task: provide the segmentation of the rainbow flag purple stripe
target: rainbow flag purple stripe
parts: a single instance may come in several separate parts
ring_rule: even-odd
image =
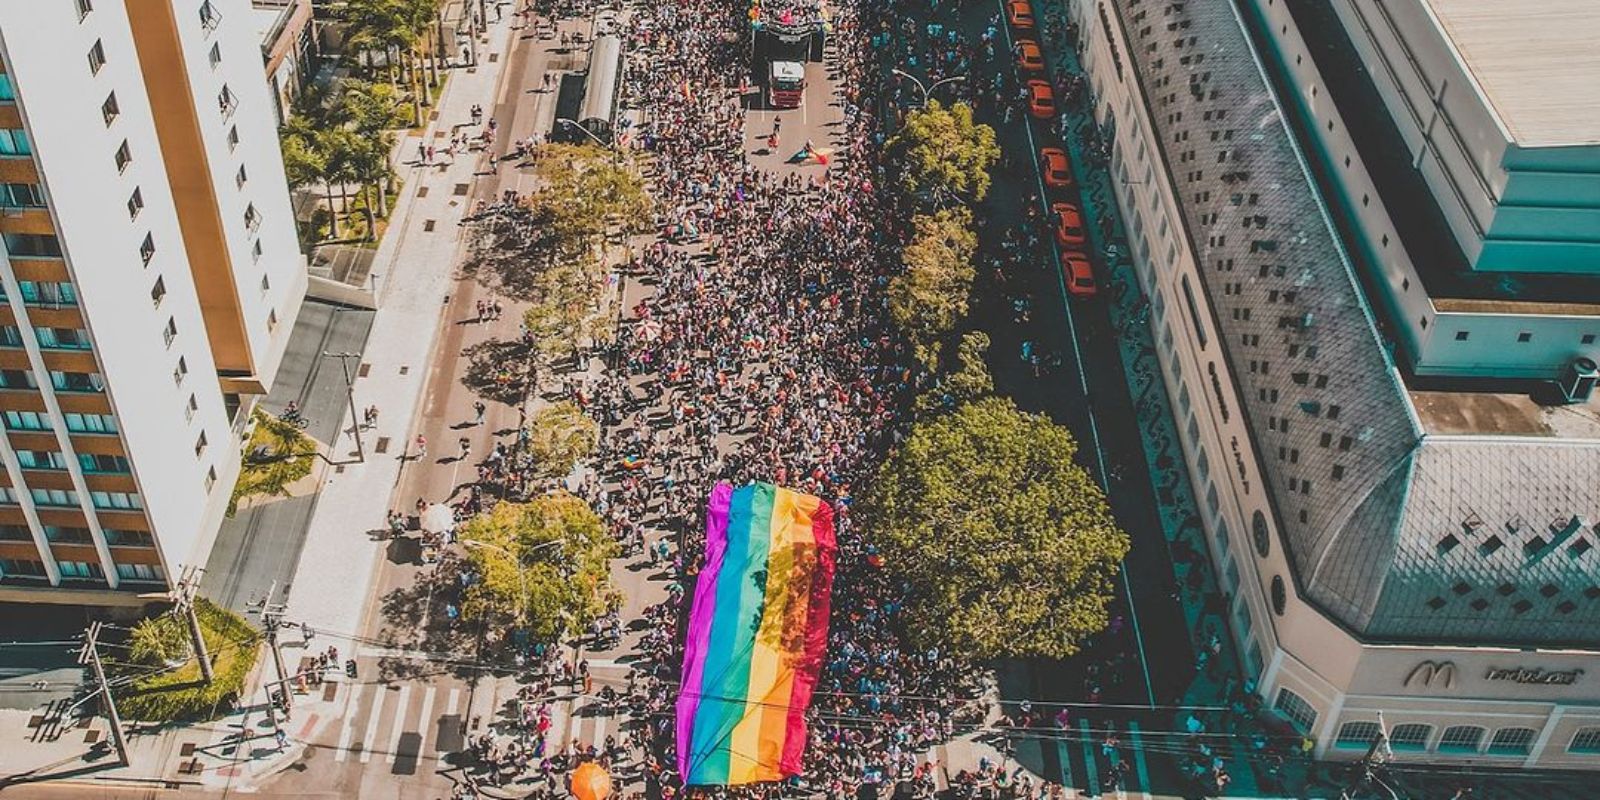
[[[708,502],[706,551],[689,616],[683,673],[677,705],[677,748],[679,773],[689,785],[733,785],[780,780],[799,773],[807,739],[805,712],[811,700],[826,647],[836,550],[832,507],[816,497],[761,483],[737,488],[718,483]]]

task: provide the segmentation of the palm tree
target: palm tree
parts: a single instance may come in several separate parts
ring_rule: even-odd
[[[326,152],[322,149],[317,132],[308,121],[300,117],[291,117],[280,131],[280,138],[286,177],[292,189],[302,189],[319,183],[328,188],[327,192],[331,222],[330,236],[337,237],[337,217],[333,213],[330,188],[325,181],[328,165]],[[302,238],[309,239],[316,237],[314,228],[311,237]]]

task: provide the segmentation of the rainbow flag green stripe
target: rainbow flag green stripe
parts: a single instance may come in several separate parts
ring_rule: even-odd
[[[732,785],[779,780],[799,773],[806,741],[805,710],[809,705],[825,651],[836,550],[831,506],[816,497],[761,483],[737,488],[718,483],[708,501],[706,553],[690,611],[682,681],[677,706],[678,766],[686,785]]]

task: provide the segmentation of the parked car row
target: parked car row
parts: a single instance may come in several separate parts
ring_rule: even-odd
[[[1093,297],[1098,289],[1087,252],[1088,242],[1085,223],[1069,158],[1065,148],[1052,144],[1039,149],[1039,169],[1047,195],[1055,240],[1060,252],[1060,267],[1069,294],[1076,297]],[[1009,0],[1006,4],[1007,18],[1015,34],[1016,68],[1026,92],[1027,110],[1032,117],[1043,120],[1053,119],[1058,114],[1053,87],[1047,79],[1047,67],[1040,44],[1035,38],[1035,17],[1029,0]]]

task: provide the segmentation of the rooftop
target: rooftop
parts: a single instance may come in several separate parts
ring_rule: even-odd
[[[1501,435],[1547,437],[1600,441],[1600,398],[1576,405],[1542,404],[1535,399],[1535,394],[1547,388],[1548,384],[1535,387],[1502,386],[1500,391],[1439,386],[1432,388],[1411,387],[1409,395],[1422,426],[1428,434],[1449,435]]]
[[[1286,0],[1333,100],[1391,216],[1402,247],[1411,258],[1426,293],[1440,312],[1548,315],[1600,315],[1600,282],[1587,275],[1479,272],[1472,269],[1422,174],[1411,166],[1414,156],[1390,115],[1367,70],[1333,9],[1324,0]],[[1339,181],[1323,174],[1323,191],[1339,191]],[[1346,198],[1352,204],[1360,198]]]
[[[1600,144],[1600,64],[1600,4],[1592,0],[1425,0],[1468,71],[1472,74],[1514,141],[1525,147]]]
[[[1297,594],[1368,642],[1592,647],[1600,643],[1600,551],[1600,437],[1563,435],[1569,421],[1584,431],[1591,421],[1530,408],[1510,392],[1473,395],[1403,383],[1334,226],[1332,217],[1278,100],[1238,5],[1230,3],[1132,3],[1115,5],[1157,142],[1190,142],[1198,153],[1161,148],[1162,168],[1182,206],[1182,231],[1203,266],[1198,279],[1213,314],[1195,324],[1215,330],[1213,356],[1223,358],[1239,395],[1269,506],[1250,521],[1260,553],[1277,541],[1287,555]],[[1443,534],[1467,520],[1482,520],[1451,542]],[[1489,538],[1487,525],[1500,525],[1506,533]]]

